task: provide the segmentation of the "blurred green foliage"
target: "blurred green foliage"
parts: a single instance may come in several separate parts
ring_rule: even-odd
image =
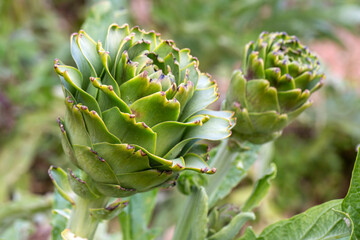
[[[288,129],[282,137],[275,141],[275,152],[273,160],[277,165],[279,169],[277,178],[274,180],[277,191],[275,200],[279,207],[292,215],[303,211],[311,206],[324,202],[330,199],[341,198],[345,196],[350,180],[349,178],[356,154],[355,150],[356,146],[360,141],[360,132],[358,127],[360,122],[360,100],[359,95],[354,87],[342,82],[335,84],[330,74],[327,86],[320,92],[321,100],[306,113],[301,120]]]
[[[202,68],[207,71],[215,67],[227,68],[230,73],[235,62],[242,58],[243,45],[254,39],[263,31],[284,31],[291,35],[295,35],[304,42],[315,39],[324,38],[329,38],[337,42],[341,42],[336,33],[336,27],[343,27],[354,31],[360,22],[360,2],[353,0],[324,0],[320,1],[304,0],[245,0],[241,1],[233,0],[210,1],[204,0],[155,0],[153,4],[153,21],[160,32],[166,32],[166,36],[174,39],[180,47],[187,47],[191,49],[193,54],[199,58]]]

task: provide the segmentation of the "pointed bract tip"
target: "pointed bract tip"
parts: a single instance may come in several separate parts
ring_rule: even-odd
[[[140,149],[139,151],[141,156],[147,156],[147,154],[143,151]]]
[[[128,150],[133,149],[135,149],[135,147],[129,144],[128,143],[127,148]]]

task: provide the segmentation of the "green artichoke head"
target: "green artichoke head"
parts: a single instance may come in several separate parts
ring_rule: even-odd
[[[96,42],[83,31],[71,35],[71,53],[77,67],[65,66],[61,61],[55,60],[54,69],[60,78],[65,97],[66,113],[64,119],[58,119],[62,135],[63,148],[74,164],[82,171],[77,176],[69,170],[67,176],[72,190],[77,194],[84,197],[101,195],[113,197],[123,197],[173,183],[178,173],[184,170],[190,170],[209,174],[214,173],[216,169],[210,169],[206,163],[207,147],[195,144],[200,140],[219,140],[228,137],[233,123],[232,112],[205,110],[207,106],[218,99],[217,85],[208,74],[201,73],[198,68],[199,61],[191,55],[189,49],[178,49],[173,41],[161,39],[159,34],[152,32],[146,32],[136,27],[130,29],[128,25],[119,26],[114,24],[109,27],[105,43]],[[55,180],[55,167],[49,172]]]
[[[320,64],[317,56],[310,52],[308,48],[300,43],[298,39],[294,36],[290,36],[283,32],[279,32],[271,33],[263,32],[256,42],[251,42],[246,45],[243,62],[243,71],[237,70],[233,74],[224,105],[225,109],[234,111],[237,119],[237,123],[233,130],[233,138],[237,139],[241,141],[247,140],[253,143],[260,144],[270,141],[281,135],[282,129],[298,116],[302,112],[313,104],[309,100],[310,95],[317,90],[323,85],[324,76],[320,71]]]

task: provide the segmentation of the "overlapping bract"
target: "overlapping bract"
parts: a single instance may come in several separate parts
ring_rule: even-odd
[[[62,142],[65,151],[74,164],[86,173],[87,179],[81,179],[69,170],[67,174],[71,188],[79,195],[85,197],[101,195],[116,197],[127,196],[172,183],[180,170],[192,170],[204,173],[214,173],[216,169],[210,169],[206,163],[207,147],[195,144],[200,139],[217,140],[228,137],[233,122],[232,113],[204,110],[207,106],[218,99],[217,84],[211,80],[209,75],[201,73],[198,69],[198,60],[191,56],[188,49],[178,49],[172,41],[163,41],[156,32],[146,32],[136,27],[131,29],[128,25],[120,26],[114,24],[109,27],[105,44],[97,43],[83,31],[71,35],[71,52],[78,69],[63,64],[56,59],[54,67],[60,78],[66,98],[66,114],[64,120],[58,119],[62,134]]]
[[[295,36],[290,36],[285,33],[269,33],[263,32],[256,42],[250,42],[245,48],[243,64],[243,72],[237,70],[233,74],[224,106],[225,109],[234,111],[237,119],[237,123],[233,130],[233,137],[241,141],[246,140],[255,143],[261,144],[274,139],[280,135],[283,128],[286,126],[307,108],[311,106],[309,99],[310,95],[317,90],[323,85],[324,75],[319,71],[320,65],[317,57],[309,51],[307,47],[302,45]]]

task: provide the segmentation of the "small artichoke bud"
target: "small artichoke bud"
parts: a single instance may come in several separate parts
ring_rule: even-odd
[[[256,144],[261,144],[274,139],[281,135],[282,129],[285,127],[313,103],[309,100],[310,95],[321,87],[325,78],[323,73],[320,72],[320,64],[317,56],[310,52],[308,48],[300,43],[298,39],[294,36],[290,36],[283,32],[269,33],[263,32],[256,42],[251,42],[246,45],[243,62],[243,71],[237,69],[233,74],[224,105],[224,109],[230,110],[234,111],[237,119],[237,123],[233,130],[233,138],[239,141],[249,141]]]
[[[192,170],[200,173],[211,174],[216,171],[206,164],[206,154],[199,152],[196,142],[200,140],[220,140],[230,136],[230,129],[234,121],[231,112],[206,110],[206,107],[218,99],[217,83],[208,75],[200,72],[198,60],[190,54],[190,49],[178,49],[173,41],[161,39],[159,34],[154,32],[145,32],[137,27],[131,28],[127,25],[119,26],[114,24],[109,27],[105,43],[97,42],[83,31],[71,35],[71,53],[77,67],[68,66],[55,59],[54,69],[60,78],[65,97],[66,114],[64,119],[58,119],[61,132],[63,147],[70,160],[87,176],[85,180],[68,170],[67,174],[72,191],[85,198],[89,196],[95,198],[99,196],[120,197],[129,196],[139,192],[144,192],[159,186],[172,186],[179,172],[185,170]],[[52,168],[50,173],[55,181],[66,174],[56,168]]]
[[[223,228],[227,226],[233,218],[241,212],[241,210],[237,207],[233,205],[229,204],[225,204],[225,205],[218,207],[213,208],[209,214],[208,219],[209,219],[208,226],[208,237],[209,237],[218,232]]]

